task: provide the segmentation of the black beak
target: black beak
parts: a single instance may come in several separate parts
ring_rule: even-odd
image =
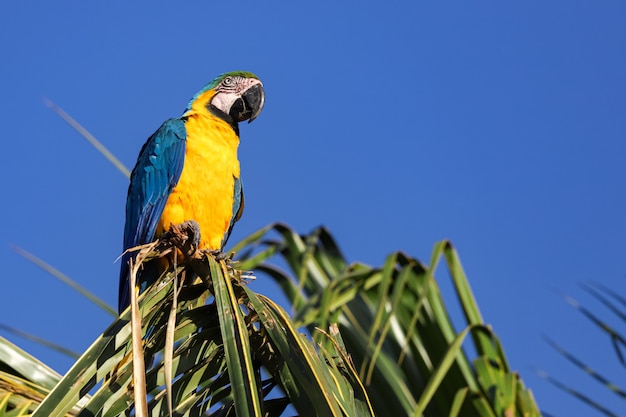
[[[255,84],[243,93],[240,99],[235,102],[231,108],[229,115],[239,123],[247,119],[249,123],[256,119],[263,109],[264,103],[264,90],[262,84]]]

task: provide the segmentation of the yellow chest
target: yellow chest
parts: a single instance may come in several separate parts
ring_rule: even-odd
[[[232,215],[234,179],[240,177],[240,169],[237,153],[239,139],[231,127],[224,121],[211,115],[193,113],[188,116],[186,124],[187,133],[185,159],[180,179],[167,201],[157,228],[157,236],[170,228],[170,224],[177,224],[194,219],[200,226],[201,237],[200,248],[213,250],[220,249],[223,238],[228,229]]]

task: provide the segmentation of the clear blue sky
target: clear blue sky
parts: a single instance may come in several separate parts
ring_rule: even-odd
[[[400,249],[427,262],[434,242],[449,237],[458,249],[484,316],[501,338],[513,368],[519,370],[544,410],[559,416],[592,415],[587,408],[533,374],[531,367],[544,369],[621,413],[625,404],[568,364],[540,338],[546,333],[619,384],[626,381],[608,340],[565,303],[559,292],[572,294],[602,312],[577,285],[594,279],[621,292],[624,288],[626,241],[626,4],[622,1],[391,1],[379,2],[153,2],[7,2],[0,15],[0,71],[4,193],[0,213],[5,220],[0,245],[4,294],[0,308],[0,321],[83,351],[112,319],[9,249],[13,243],[37,254],[115,306],[120,254],[127,180],[41,102],[46,96],[70,113],[131,167],[143,142],[165,119],[180,115],[191,95],[219,73],[240,68],[258,73],[266,87],[266,107],[256,122],[243,126],[240,156],[246,191],[246,211],[232,238],[231,243],[271,222],[283,221],[304,233],[323,223],[331,229],[349,259],[380,265],[388,253]],[[72,361],[26,341],[10,338],[63,373]],[[445,272],[439,274],[446,298],[451,296]]]

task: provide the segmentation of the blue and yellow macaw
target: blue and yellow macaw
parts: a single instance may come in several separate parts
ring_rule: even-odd
[[[241,216],[244,205],[243,194],[237,150],[239,143],[239,132],[238,123],[247,120],[251,123],[260,113],[264,104],[264,90],[261,81],[252,73],[239,71],[222,74],[194,95],[181,117],[167,120],[144,144],[131,175],[126,206],[126,222],[124,232],[124,250],[153,241],[169,229],[170,225],[195,220],[199,226],[201,235],[198,249],[221,250],[225,244],[235,223]],[[128,261],[133,254],[126,254],[122,261],[119,292],[119,307],[120,314],[130,303]],[[142,274],[138,281],[143,289],[158,277],[153,274]]]

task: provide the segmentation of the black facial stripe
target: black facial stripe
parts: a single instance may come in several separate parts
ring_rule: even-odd
[[[209,102],[206,107],[210,113],[226,122],[232,127],[235,132],[238,137],[239,133],[238,123],[228,114],[219,109],[213,105]]]

